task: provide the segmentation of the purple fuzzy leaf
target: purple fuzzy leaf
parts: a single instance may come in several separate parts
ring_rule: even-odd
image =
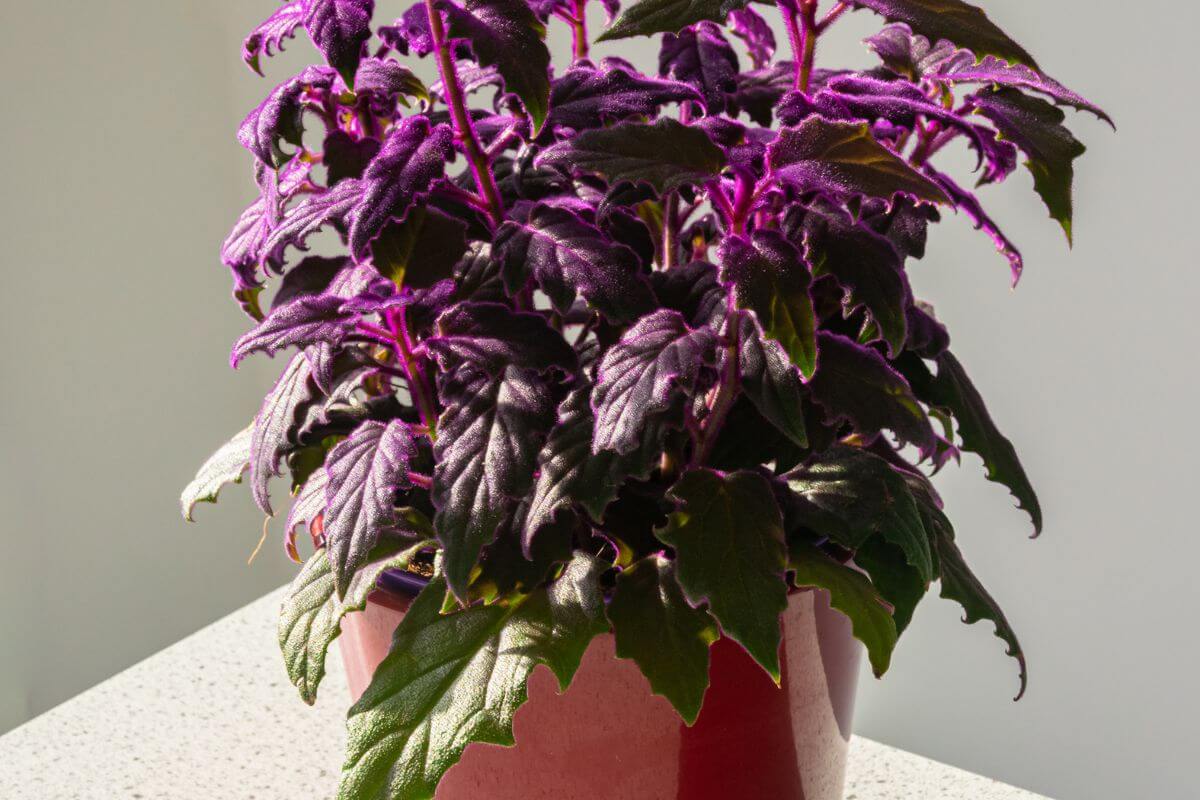
[[[350,251],[357,260],[364,257],[370,243],[392,219],[402,219],[414,205],[429,194],[435,181],[443,176],[446,162],[453,156],[453,134],[448,125],[431,126],[426,116],[408,117],[390,130],[379,153],[364,172],[360,199],[348,217]]]
[[[281,166],[292,158],[292,154],[285,153],[279,144],[283,141],[302,148],[303,125],[302,120],[304,98],[310,90],[329,90],[338,76],[336,72],[328,67],[314,65],[308,67],[298,75],[278,85],[264,101],[244,119],[238,131],[238,141],[262,162],[277,167]]]
[[[902,441],[917,446],[925,456],[932,453],[936,444],[936,437],[925,411],[916,400],[908,383],[878,352],[839,335],[821,331],[818,335],[820,366],[810,383],[813,399],[823,407],[830,421],[848,420],[859,433],[870,435],[885,430],[890,430]]]
[[[452,275],[452,269],[467,250],[467,243],[464,223],[426,206],[417,206],[408,214],[403,223],[390,223],[371,244],[371,260],[377,270],[398,285],[413,288],[428,287]]]
[[[1023,256],[1016,246],[1003,232],[984,210],[977,197],[972,193],[962,188],[948,176],[929,167],[924,170],[928,176],[939,184],[951,199],[957,209],[963,212],[974,224],[977,230],[983,230],[994,242],[998,251],[1009,261],[1013,288],[1017,285],[1022,275],[1024,267]]]
[[[243,47],[243,59],[248,66],[262,76],[260,61],[261,55],[272,56],[277,52],[282,52],[284,48],[284,39],[291,38],[304,21],[305,9],[305,0],[294,0],[276,9],[270,17],[256,28],[245,41]]]
[[[751,120],[762,126],[770,126],[774,118],[774,109],[781,99],[793,87],[794,73],[790,63],[785,62],[738,75],[736,89],[729,99],[731,108],[746,113]]]
[[[669,103],[690,101],[703,102],[703,96],[685,83],[647,78],[617,59],[607,59],[597,68],[584,64],[574,66],[553,82],[550,99],[550,114],[548,124],[550,128],[569,128],[577,131],[601,127],[605,124],[632,116],[653,116],[660,107]]]
[[[520,98],[532,121],[535,136],[545,122],[548,111],[550,91],[549,77],[551,56],[544,42],[545,28],[524,0],[464,0],[465,9],[447,0],[443,0],[437,5],[449,18],[449,33],[452,38],[468,40],[477,61],[483,67],[496,67],[504,81],[506,90]]]
[[[1037,70],[1037,65],[1032,56],[993,23],[980,8],[959,0],[854,0],[858,6],[867,8],[885,17],[888,21],[905,23],[914,31],[933,41],[948,40],[959,47],[970,49],[981,55],[993,55],[1011,62],[1019,62]]]
[[[732,11],[746,7],[751,0],[632,0],[610,28],[596,39],[600,42],[640,35],[648,36],[658,33],[675,33],[691,25],[704,21],[714,22],[723,25]]]
[[[282,456],[301,411],[313,398],[315,388],[311,381],[311,370],[303,353],[296,353],[275,385],[266,397],[254,423],[251,441],[250,480],[252,494],[259,508],[269,515],[274,515],[270,502],[268,487],[270,479],[281,474],[279,467]]]
[[[271,303],[272,310],[280,308],[302,296],[320,294],[326,291],[332,281],[350,262],[345,257],[329,258],[318,256],[312,256],[304,259],[286,273]]]
[[[294,542],[301,527],[306,527],[314,537],[324,528],[317,525],[317,517],[323,517],[327,508],[325,491],[328,479],[326,471],[318,468],[307,480],[291,506],[284,529],[285,552],[295,561],[300,562],[299,551]]]
[[[341,75],[347,86],[352,85],[363,53],[363,47],[371,35],[370,21],[374,11],[374,0],[303,0],[305,7],[304,25],[312,40],[329,65]]]
[[[648,312],[654,306],[653,297],[636,255],[627,247],[612,242],[597,228],[570,211],[539,204],[533,210],[524,224],[507,222],[498,229],[492,251],[501,262],[504,278],[510,292],[521,290],[530,274],[561,313],[567,313],[578,294],[615,324],[627,323]]]
[[[933,203],[946,203],[948,199],[936,185],[914,170],[895,154],[874,140],[867,124],[828,121],[819,117],[810,117],[797,127],[782,129],[778,138],[768,149],[768,163],[774,174],[783,182],[801,192],[820,191],[847,196],[864,195],[889,200],[897,194],[904,194]]]
[[[304,189],[312,186],[308,182],[312,166],[306,159],[294,159],[278,173],[262,164],[256,164],[259,174],[260,196],[242,214],[223,245],[221,252],[221,261],[233,270],[240,289],[259,285],[256,269],[263,260],[265,244],[281,216],[281,205]]]
[[[739,364],[742,391],[764,417],[800,448],[809,445],[802,407],[804,392],[801,374],[777,341],[767,338],[756,320],[750,314],[740,313]]]
[[[701,92],[709,114],[717,114],[725,110],[727,97],[737,88],[736,77],[740,71],[737,55],[716,24],[703,22],[677,33],[664,35],[659,54],[659,74],[692,85]]]
[[[397,491],[411,486],[408,478],[409,464],[416,448],[410,428],[401,419],[388,422],[369,421],[362,424],[346,439],[335,445],[328,455],[325,466],[327,478],[324,529],[328,554],[333,570],[334,581],[339,597],[344,596],[350,581],[378,540],[381,532],[396,524],[395,503]]]
[[[346,178],[327,191],[311,195],[289,207],[262,246],[262,260],[270,264],[282,264],[284,252],[289,245],[294,245],[301,250],[307,250],[306,239],[328,224],[341,226],[350,212],[359,202],[363,189],[360,181]]]
[[[322,163],[326,166],[326,185],[331,188],[345,179],[359,179],[367,167],[378,153],[381,145],[379,139],[369,138],[358,139],[339,129],[331,132],[326,138],[323,145]]]
[[[380,39],[386,45],[406,55],[411,54],[422,58],[432,53],[434,49],[434,44],[427,11],[423,2],[418,2],[407,9],[404,13],[393,25],[380,27],[377,32]]]
[[[817,322],[810,291],[812,277],[803,257],[796,247],[777,232],[764,230],[755,233],[752,238],[734,235],[726,238],[720,248],[721,280],[732,288],[734,300],[740,308],[753,312],[766,335],[780,344],[792,362],[809,378],[815,373],[817,356],[815,334]]]
[[[532,485],[537,455],[555,419],[555,404],[551,393],[534,372],[509,366],[493,377],[468,368],[443,376],[438,389],[445,409],[439,421],[434,453],[437,464],[431,498],[437,512],[434,522],[438,539],[444,547],[444,567],[448,585],[461,600],[466,597],[470,574],[483,547],[494,539],[498,528]]]
[[[697,327],[711,326],[719,328],[726,311],[726,292],[719,282],[717,268],[713,264],[703,261],[694,261],[665,271],[651,272],[650,279],[660,306],[680,312],[690,326]]]
[[[362,59],[354,79],[354,88],[356,93],[368,93],[378,101],[394,100],[397,96],[404,95],[428,100],[428,90],[412,71],[393,59],[370,57]]]
[[[544,372],[554,368],[567,372],[573,371],[576,363],[575,353],[558,332],[554,331],[540,314],[516,312],[501,303],[460,303],[444,312],[438,320],[436,335],[426,341],[426,346],[437,355],[444,371],[451,371],[461,362],[467,362],[492,375],[501,374],[509,366],[525,370]]]
[[[728,19],[732,33],[744,42],[755,69],[761,69],[769,65],[776,51],[776,42],[774,34],[768,22],[751,7],[733,11]]]
[[[301,296],[285,305],[272,310],[260,324],[240,338],[232,349],[231,364],[236,368],[245,357],[253,352],[263,352],[272,356],[280,350],[294,346],[306,346],[319,342],[338,344],[353,330],[358,318],[357,312],[343,310],[346,300],[333,294]]]
[[[595,454],[609,449],[623,455],[633,452],[641,445],[646,427],[650,422],[681,412],[685,400],[707,385],[708,367],[713,364],[718,335],[710,328],[689,329],[682,315],[675,311],[659,310],[641,320],[627,331],[605,355],[599,366],[592,404],[597,417],[592,448]]]

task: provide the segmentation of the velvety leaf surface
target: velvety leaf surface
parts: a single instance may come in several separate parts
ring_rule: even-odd
[[[597,41],[604,41],[663,32],[673,33],[693,24],[704,21],[724,23],[732,11],[746,7],[750,0],[634,0],[625,9],[609,29],[599,36]]]
[[[1003,137],[1014,143],[1027,157],[1026,166],[1033,175],[1035,188],[1049,210],[1051,217],[1059,222],[1070,241],[1072,237],[1072,186],[1074,174],[1073,161],[1087,150],[1063,124],[1065,113],[1050,102],[1026,95],[1015,89],[1002,88],[980,93],[973,97],[972,102],[978,113],[991,120]]]
[[[374,9],[374,0],[303,0],[305,10],[304,25],[314,43],[324,56],[328,64],[341,75],[347,86],[352,86],[362,54],[363,46],[371,35],[370,24]]]
[[[717,627],[708,613],[689,604],[677,582],[673,562],[660,556],[650,556],[633,564],[619,574],[608,612],[615,636],[617,657],[634,660],[649,681],[653,692],[667,698],[689,726],[698,718],[709,682],[710,646],[720,637]]]
[[[334,70],[321,66],[310,66],[294,77],[279,84],[263,102],[245,118],[238,131],[238,141],[265,164],[280,167],[293,156],[281,150],[281,142],[287,142],[299,148],[302,144],[302,97],[311,89],[326,90],[332,87],[337,75]]]
[[[281,263],[287,247],[293,245],[302,250],[307,249],[307,239],[328,224],[341,225],[349,213],[359,204],[363,189],[360,180],[344,179],[327,191],[308,195],[302,200],[290,206],[283,214],[278,224],[266,239],[262,247],[262,257],[264,261]]]
[[[348,217],[350,253],[361,259],[370,243],[391,219],[402,220],[413,206],[430,192],[433,182],[444,174],[445,163],[453,154],[453,133],[448,125],[432,126],[426,117],[414,116],[405,119],[390,130],[378,154],[365,171],[362,180],[361,197]]]
[[[272,355],[288,347],[309,345],[317,342],[340,343],[356,324],[359,314],[344,309],[347,299],[335,295],[321,294],[317,295],[303,295],[280,307],[273,309],[261,323],[238,340],[231,355],[231,364],[236,368],[247,355],[258,352]]]
[[[194,509],[199,502],[216,503],[221,489],[226,485],[232,483],[240,483],[245,472],[249,467],[253,424],[239,433],[215,452],[200,468],[195,477],[182,492],[180,500],[182,515],[186,521],[192,522]]]
[[[277,8],[275,12],[248,36],[243,45],[243,59],[250,68],[261,75],[260,58],[264,55],[269,57],[284,49],[284,40],[293,37],[297,29],[303,24],[305,13],[305,0],[294,0]]]
[[[1039,501],[1011,441],[1002,434],[992,419],[983,399],[956,357],[948,351],[937,357],[938,373],[930,389],[930,402],[949,410],[956,421],[964,449],[977,454],[983,459],[988,479],[1006,486],[1031,518],[1036,535],[1042,531],[1042,513]]]
[[[819,369],[810,382],[813,397],[825,410],[829,419],[847,419],[861,432],[868,433],[891,429],[902,441],[918,446],[925,452],[931,451],[935,442],[935,437],[926,414],[917,401],[904,377],[894,370],[880,354],[845,337],[822,331],[818,335]]]
[[[897,627],[890,613],[870,580],[860,572],[848,566],[841,564],[808,543],[798,542],[789,547],[788,569],[793,573],[797,587],[828,591],[832,607],[846,616],[851,622],[854,636],[866,646],[875,677],[881,677],[889,668],[891,656],[898,639]]]
[[[780,678],[779,646],[781,641],[780,615],[787,606],[787,588],[783,578],[786,561],[782,518],[769,484],[758,473],[742,472],[724,475],[704,468],[687,472],[667,493],[679,509],[669,516],[667,526],[656,532],[661,540],[675,549],[678,583],[693,607],[706,602],[725,634],[737,641],[777,682]]]
[[[777,341],[766,337],[755,319],[743,313],[740,317],[739,350],[739,363],[742,392],[765,418],[799,447],[807,447],[809,443],[803,411],[804,388],[800,372]]]
[[[327,473],[322,469],[317,469],[310,476],[298,493],[289,510],[284,529],[285,549],[291,558],[300,563],[299,551],[294,544],[301,526],[306,526],[314,536],[323,531],[323,515],[326,510],[326,499]],[[318,517],[322,517],[319,525],[320,531],[314,529]]]
[[[734,235],[724,238],[720,250],[721,280],[732,287],[734,298],[739,307],[753,311],[767,336],[779,342],[792,361],[807,378],[816,372],[816,317],[809,291],[812,277],[803,257],[794,245],[777,232],[764,230],[747,237]]]
[[[355,76],[354,87],[356,92],[369,94],[385,111],[388,107],[381,102],[387,100],[394,100],[399,94],[428,100],[428,91],[421,80],[409,69],[393,59],[385,58],[367,57],[362,59]]]
[[[445,378],[439,390],[446,407],[438,423],[439,434],[434,451],[437,464],[431,498],[437,510],[435,522],[438,538],[445,549],[445,572],[448,583],[458,598],[465,598],[470,575],[481,549],[491,541],[517,499],[524,496],[532,486],[538,454],[555,419],[555,401],[535,373],[509,365],[495,377],[466,369]]]
[[[545,28],[524,0],[464,0],[463,7],[451,2],[439,2],[439,7],[449,18],[449,33],[452,38],[468,40],[476,58],[482,67],[495,67],[503,79],[506,89],[520,98],[533,122],[534,132],[540,130],[548,113],[550,90],[549,69],[551,56],[544,42]]]
[[[371,261],[379,271],[399,286],[428,287],[439,280],[450,277],[453,269],[467,250],[466,228],[463,223],[427,206],[419,206],[412,209],[401,223],[392,223],[371,244]]]
[[[555,367],[568,372],[575,366],[576,355],[564,339],[548,325],[543,317],[537,314],[513,311],[498,303],[461,303],[447,310],[438,320],[437,335],[426,342],[427,347],[442,358],[447,369],[459,361],[466,361],[493,375],[502,374],[508,367],[543,372]]]
[[[568,685],[590,640],[607,628],[597,577],[598,565],[591,557],[579,554],[557,581],[527,598],[504,604],[478,605],[445,615],[440,614],[447,584],[436,578],[416,599],[396,631],[391,651],[377,670],[370,686],[350,711],[348,756],[339,793],[341,800],[366,800],[392,798],[432,798],[438,782],[471,742],[513,745],[512,717],[527,698],[526,680],[537,664],[544,663],[555,672],[561,686]]]
[[[329,452],[325,465],[327,478],[324,526],[329,557],[339,598],[345,597],[354,574],[366,560],[384,530],[396,523],[395,504],[397,490],[411,485],[408,478],[409,464],[414,454],[415,444],[409,427],[399,419],[386,422],[366,421]]]
[[[756,69],[760,69],[768,65],[775,54],[776,42],[773,31],[766,19],[751,7],[732,11],[729,17],[728,22],[731,32],[742,40]]]
[[[961,48],[969,49],[980,55],[991,55],[1037,69],[1037,64],[1029,54],[990,20],[981,8],[959,0],[855,0],[857,5],[871,10],[885,17],[888,21],[906,23],[913,31],[926,37],[931,41],[948,40]]]
[[[598,69],[586,64],[573,66],[553,82],[550,99],[549,128],[564,127],[579,131],[594,128],[632,116],[653,116],[663,105],[688,101],[703,102],[703,96],[693,87],[677,81],[652,79],[643,75],[616,59],[605,59]]]
[[[330,258],[319,256],[306,257],[286,272],[271,302],[271,310],[282,307],[302,296],[319,295],[325,292],[338,274],[350,263],[348,259],[341,257]]]
[[[614,184],[624,181],[649,183],[660,193],[691,183],[697,184],[717,175],[724,166],[724,154],[700,128],[684,125],[668,117],[649,125],[637,122],[623,122],[608,128],[584,131],[568,141],[555,145],[542,153],[538,163],[598,173]]]
[[[716,333],[708,327],[692,330],[677,311],[659,310],[641,320],[627,331],[618,343],[606,353],[599,366],[596,386],[591,399],[596,419],[592,450],[598,454],[609,449],[623,455],[639,448],[647,423],[681,409],[683,402],[701,386],[705,366],[713,363],[717,341]]]
[[[705,105],[711,115],[725,110],[727,96],[737,88],[736,77],[740,71],[737,55],[716,24],[709,22],[701,22],[676,34],[667,34],[663,37],[659,55],[659,74],[694,86],[703,96]]]
[[[327,650],[340,633],[340,623],[346,614],[364,609],[369,595],[381,575],[388,569],[404,569],[416,554],[430,545],[428,541],[416,542],[396,537],[386,537],[370,550],[364,562],[350,578],[344,597],[340,599],[335,589],[334,573],[327,553],[320,548],[311,556],[289,586],[281,610],[278,626],[278,639],[290,681],[296,686],[305,702],[311,705],[315,702],[319,685],[324,676]]]
[[[270,478],[281,474],[279,467],[284,448],[301,410],[313,397],[315,390],[311,380],[311,368],[303,353],[296,353],[272,389],[267,395],[255,420],[251,438],[250,483],[253,496],[259,508],[269,515],[273,515],[268,489]]]
[[[813,116],[796,127],[782,129],[777,139],[768,149],[768,164],[778,179],[801,192],[818,191],[847,195],[866,195],[887,200],[900,193],[933,203],[948,202],[945,194],[935,185],[874,139],[866,123],[834,122]]]
[[[650,311],[653,306],[653,297],[636,254],[626,246],[613,242],[598,229],[570,211],[539,203],[533,210],[525,223],[507,222],[497,231],[492,252],[500,259],[509,290],[515,292],[523,286],[528,276],[532,277],[561,313],[566,313],[574,303],[577,293],[614,323],[627,323]]]
[[[795,516],[804,526],[850,550],[856,550],[877,535],[900,548],[909,562],[919,573],[925,586],[934,579],[934,566],[929,539],[918,504],[904,478],[884,460],[859,448],[837,445],[784,477],[795,502]]]

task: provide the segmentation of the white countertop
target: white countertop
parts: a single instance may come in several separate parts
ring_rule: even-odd
[[[333,797],[342,757],[347,690],[340,658],[333,652],[316,707],[306,707],[286,679],[275,637],[275,622],[282,589],[255,602],[0,738],[0,798],[7,800],[285,800]],[[846,800],[1038,800],[1039,796],[858,737],[852,742]]]

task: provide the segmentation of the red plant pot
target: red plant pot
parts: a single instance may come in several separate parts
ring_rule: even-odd
[[[614,637],[602,635],[592,643],[570,688],[560,695],[550,670],[539,666],[529,680],[528,702],[515,714],[515,748],[473,744],[442,780],[436,800],[833,800],[841,800],[860,654],[847,620],[830,608],[824,592],[794,592],[783,620],[782,685],[778,688],[736,643],[724,638],[713,647],[709,687],[699,719],[693,727],[685,726],[665,699],[652,693],[647,681],[633,662],[616,658]],[[353,698],[357,700],[388,651],[393,633],[408,605],[408,598],[376,591],[365,611],[345,617],[340,644]]]

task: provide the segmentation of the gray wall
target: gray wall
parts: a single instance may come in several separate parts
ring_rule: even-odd
[[[857,727],[864,734],[1067,800],[1192,797],[1190,754],[1200,745],[1191,723],[1200,713],[1190,673],[1200,651],[1190,625],[1199,548],[1190,512],[1197,436],[1189,414],[1197,400],[1191,312],[1200,290],[1190,238],[1197,169],[1187,152],[1200,115],[1187,77],[1196,9],[1154,0],[1137,5],[1066,0],[1051,4],[991,0],[987,7],[1053,74],[1110,109],[1122,127],[1116,136],[1086,116],[1075,117],[1076,130],[1090,146],[1077,183],[1076,248],[1071,254],[1022,175],[985,196],[994,214],[1023,246],[1030,266],[1019,290],[1010,293],[1005,263],[964,220],[950,219],[913,275],[919,293],[935,302],[998,420],[1019,447],[1047,508],[1046,536],[1033,544],[1004,490],[985,481],[974,456],[939,478],[967,554],[1007,609],[1030,655],[1032,683],[1026,700],[1014,705],[1015,671],[985,626],[963,627],[952,604],[932,598],[922,607],[883,683],[864,676]],[[179,522],[174,500],[197,460],[245,423],[279,363],[255,359],[233,374],[224,354],[245,323],[226,299],[228,283],[214,252],[250,190],[248,160],[232,140],[237,121],[268,85],[237,64],[239,37],[272,3],[108,2],[6,5],[0,12],[0,54],[10,93],[0,134],[8,176],[0,210],[4,246],[0,538],[6,558],[0,596],[0,730],[15,725],[275,586],[290,574],[274,536],[253,568],[244,565],[262,524],[242,490],[231,490],[220,506],[201,508],[199,528]],[[867,63],[856,41],[875,27],[867,15],[852,15],[825,47],[831,62]],[[311,54],[299,39],[269,74],[280,77]]]

